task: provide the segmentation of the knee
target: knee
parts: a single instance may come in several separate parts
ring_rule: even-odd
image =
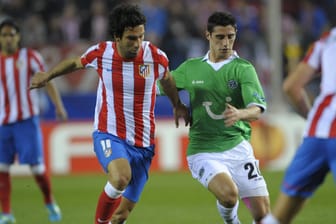
[[[234,187],[235,188],[228,189],[224,189],[220,191],[216,194],[216,196],[220,204],[221,204],[225,207],[229,208],[234,207],[238,199],[238,189]]]
[[[124,190],[127,186],[129,183],[130,179],[130,175],[120,174],[112,174],[114,175],[109,175],[109,181],[116,189],[120,190]]]

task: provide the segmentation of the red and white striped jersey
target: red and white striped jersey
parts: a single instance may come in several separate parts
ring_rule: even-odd
[[[318,96],[315,100],[312,108],[308,116],[307,123],[307,127],[304,134],[305,136],[323,138],[336,138],[336,27],[329,32],[321,37],[322,38],[315,42],[305,56],[304,61],[317,70],[321,70],[321,75],[320,92]]]
[[[30,82],[31,78],[36,72],[45,70],[44,61],[39,53],[31,49],[25,48],[20,48],[14,55],[8,56],[0,55],[0,125],[10,124],[11,123],[26,119],[39,114],[39,110],[37,90],[29,91]]]
[[[135,59],[131,60],[124,60],[118,53],[116,47],[116,43],[108,41],[100,43],[89,48],[82,56],[82,64],[86,67],[90,67],[95,69],[99,76],[99,82],[97,90],[97,97],[96,101],[94,126],[95,130],[112,134],[126,140],[128,144],[140,147],[146,147],[154,144],[155,123],[154,118],[154,109],[156,97],[156,80],[163,78],[168,69],[168,59],[165,53],[147,41],[143,41],[140,51]]]

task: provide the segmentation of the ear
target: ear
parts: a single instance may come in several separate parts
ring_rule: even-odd
[[[211,35],[209,31],[207,31],[206,30],[205,35],[208,40],[210,39],[210,35]]]
[[[119,42],[120,41],[120,37],[118,37],[114,35],[114,40],[115,42]]]

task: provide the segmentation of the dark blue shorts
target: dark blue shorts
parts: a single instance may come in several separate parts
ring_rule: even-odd
[[[111,161],[119,158],[123,158],[128,160],[130,164],[132,172],[132,176],[129,184],[124,192],[123,196],[132,201],[137,202],[148,179],[148,173],[154,153],[154,146],[144,148],[132,146],[128,144],[122,139],[113,135],[107,133],[103,133],[96,131],[93,134],[94,150],[99,161],[105,172],[107,172],[107,166]]]
[[[286,171],[283,183],[282,184],[282,191],[286,194],[290,196],[296,196],[306,198],[311,197],[315,191],[323,182],[328,172],[331,170],[333,174],[334,180],[336,180],[336,139],[307,138],[304,138],[302,143],[298,149],[294,157]]]
[[[17,156],[18,160],[20,164],[26,164],[35,165],[40,164],[44,162],[43,157],[42,140],[38,117],[35,117],[21,121],[6,125],[0,126],[0,163],[12,164]]]

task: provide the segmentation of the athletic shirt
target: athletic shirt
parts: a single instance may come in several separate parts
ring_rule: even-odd
[[[5,125],[23,120],[39,114],[39,110],[37,90],[29,90],[31,77],[37,72],[45,70],[45,66],[41,55],[32,49],[20,48],[15,54],[8,56],[0,55],[0,125]]]
[[[128,144],[140,147],[147,147],[154,144],[155,123],[154,120],[154,108],[156,97],[156,80],[163,78],[168,70],[168,60],[165,53],[147,41],[143,41],[140,51],[135,59],[129,60],[124,59],[118,54],[115,42],[103,42],[89,48],[82,56],[82,64],[87,67],[94,68],[97,72],[99,76],[99,80],[95,110],[94,129],[102,132],[109,133],[125,140]]]
[[[303,60],[306,63],[315,69],[321,71],[320,93],[315,100],[311,110],[308,115],[306,129],[303,135],[307,137],[328,138],[336,138],[336,27],[329,32],[325,34],[311,46]]]
[[[187,153],[189,155],[202,152],[220,152],[231,149],[244,140],[250,140],[251,132],[250,122],[238,121],[231,127],[225,127],[223,114],[227,102],[239,109],[245,108],[254,105],[258,105],[265,111],[266,105],[264,94],[254,68],[249,62],[240,58],[235,52],[229,59],[218,63],[211,63],[208,58],[208,54],[202,58],[195,58],[187,60],[174,71],[172,73],[176,81],[177,88],[186,90],[189,94],[192,111],[192,125],[189,132],[189,143]]]

